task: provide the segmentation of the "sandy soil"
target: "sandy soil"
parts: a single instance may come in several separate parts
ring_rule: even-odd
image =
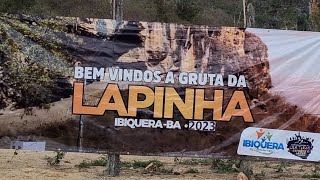
[[[158,179],[210,179],[223,180],[236,179],[238,173],[218,173],[208,165],[204,165],[196,164],[192,165],[180,164],[175,163],[173,157],[161,157],[121,156],[121,161],[131,162],[134,161],[158,160],[162,162],[167,169],[173,168],[173,172],[178,172],[179,176],[172,173],[162,173],[148,172],[143,168],[121,168],[120,177],[113,178],[105,175],[105,167],[93,167],[78,169],[80,168],[74,166],[85,160],[95,160],[104,155],[96,154],[74,153],[67,153],[61,164],[58,166],[53,166],[47,165],[47,161],[48,157],[52,157],[56,154],[50,151],[42,152],[22,151],[18,150],[18,155],[14,156],[14,150],[0,150],[0,179],[29,179],[33,180],[40,179],[72,179],[76,180],[87,179],[131,179],[135,180],[142,179],[147,179],[151,180]],[[306,174],[313,175],[318,169],[318,165],[310,163],[291,162],[287,162],[281,165],[280,162],[257,162],[252,162],[255,179],[306,179],[302,176]],[[185,173],[189,168],[197,169],[200,173]]]

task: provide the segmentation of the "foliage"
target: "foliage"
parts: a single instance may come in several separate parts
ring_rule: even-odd
[[[147,161],[134,161],[132,165],[133,168],[146,168],[149,164],[153,163],[154,166],[158,168],[163,166],[163,163],[157,160],[151,160]]]
[[[196,4],[194,0],[176,0],[176,13],[179,18],[183,20],[190,21],[192,20],[196,17],[200,10],[198,6],[198,4]]]
[[[54,26],[52,22],[43,21],[39,20],[40,26],[31,29],[30,24],[17,19],[17,16],[2,15],[0,18],[0,63],[1,61],[0,70],[1,68],[0,75],[1,79],[0,84],[0,97],[0,105],[1,107],[24,108],[29,115],[33,107],[40,107],[46,109],[50,107],[49,103],[58,101],[63,97],[68,97],[71,93],[71,84],[67,85],[68,83],[65,77],[69,76],[71,73],[67,66],[70,60],[63,52],[63,47],[59,46],[59,39],[54,36],[54,34],[47,31],[47,27],[40,27],[43,26]],[[70,88],[67,94],[65,89],[62,91],[61,87],[62,85],[66,88]],[[54,27],[57,29],[62,26],[58,24]],[[30,18],[25,15],[25,19]]]
[[[93,160],[89,160],[91,161],[85,160],[81,161],[78,165],[75,165],[76,167],[81,168],[88,168],[92,166],[106,166],[108,161],[106,157],[100,157],[99,159]]]
[[[313,178],[320,178],[320,171],[319,173],[320,168],[318,164],[314,164],[314,167],[311,174],[305,174],[301,177],[306,178],[310,178],[308,179]]]
[[[17,150],[15,150],[12,157],[11,158],[8,162],[12,162],[13,158],[18,155],[18,154]]]
[[[242,1],[226,0],[137,0],[124,0],[124,19],[135,20],[169,22],[182,23],[205,24],[215,26],[243,26],[243,18]],[[92,3],[91,1],[61,0],[23,0],[0,0],[0,11],[15,13],[22,13],[38,15],[56,16],[89,17],[111,18],[111,6],[110,1],[102,0],[97,0]],[[305,18],[304,13],[308,11],[309,1],[305,0],[279,1],[280,0],[246,0],[247,4],[252,4],[255,9],[255,21],[256,27],[263,28],[290,29],[299,29],[304,30],[306,26],[310,30],[310,20],[309,15]],[[319,16],[316,12],[311,18],[313,23],[312,30],[319,30]]]
[[[186,173],[192,174],[199,173],[199,170],[194,168],[191,168],[189,169],[184,173]]]
[[[175,160],[175,162],[179,164],[190,165],[212,165],[213,161],[213,159],[205,158],[207,159],[197,159],[191,158],[193,159],[186,159],[184,160],[180,159],[182,160],[178,159],[180,160]]]
[[[261,179],[265,179],[266,173],[264,170],[261,170],[261,172],[257,174],[254,175],[255,179],[259,179],[257,180]]]
[[[272,0],[263,0],[261,1],[255,1],[254,6],[255,8],[256,6],[256,18],[257,26],[260,27],[266,28],[283,29],[296,29],[297,27],[297,21],[299,13],[300,3],[292,4],[290,4],[284,1]]]
[[[308,179],[313,178],[320,178],[320,174],[318,171],[317,173],[305,174],[301,177],[306,178],[310,178]]]
[[[168,22],[169,17],[168,12],[166,7],[167,7],[166,1],[162,0],[156,0],[155,3],[156,10],[158,19],[161,22]]]
[[[168,168],[170,169],[166,168],[160,168],[159,171],[160,173],[165,174],[172,174],[173,172],[173,168]]]
[[[239,172],[238,168],[240,167],[240,162],[239,160],[235,160],[229,159],[231,160],[226,160],[214,159],[212,164],[212,168],[216,170],[219,173],[226,173],[235,172]]]
[[[35,5],[36,1],[37,0],[1,0],[0,3],[0,12],[7,11],[5,12],[16,13],[25,13],[29,11]]]
[[[5,41],[0,49],[0,51],[10,51],[11,57],[6,57],[2,63],[3,69],[2,82],[5,86],[16,90],[13,92],[9,92],[9,96],[15,96],[16,103],[23,107],[34,106],[37,104],[46,104],[48,99],[47,97],[49,89],[52,88],[53,83],[47,70],[32,63],[29,60],[24,54],[20,52],[20,46],[14,42],[9,38],[3,38]],[[1,37],[7,37],[7,34],[3,33]],[[0,33],[3,29],[0,29]]]
[[[55,151],[56,155],[55,156],[50,158],[47,160],[47,164],[50,165],[55,166],[60,165],[60,164],[66,153],[66,152],[60,150],[62,149],[57,149],[59,150]]]
[[[311,16],[313,29],[317,31],[320,31],[320,8],[316,10],[315,11]]]
[[[276,170],[277,173],[281,173],[284,172],[285,168],[286,170],[286,163],[282,161],[277,167]]]
[[[128,168],[132,167],[136,169],[137,168],[146,168],[149,164],[153,163],[154,166],[158,168],[162,167],[163,165],[164,164],[160,161],[156,160],[142,161],[138,161],[134,160],[133,162],[129,162],[123,161],[125,162],[120,162],[120,166],[123,167],[130,167]]]
[[[120,161],[120,167],[124,167],[128,168],[132,167],[132,162],[124,161]]]

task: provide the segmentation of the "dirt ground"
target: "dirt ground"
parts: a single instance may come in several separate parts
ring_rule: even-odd
[[[147,179],[151,180],[160,179],[211,179],[218,180],[222,179],[229,180],[235,179],[239,173],[226,170],[226,172],[220,172],[215,168],[208,164],[203,164],[200,162],[206,162],[206,159],[179,158],[177,163],[174,157],[152,157],[124,155],[120,156],[121,161],[129,163],[152,160],[158,160],[163,164],[163,168],[171,171],[149,171],[144,168],[121,167],[121,172],[119,177],[113,178],[106,175],[104,166],[92,166],[85,168],[75,167],[84,160],[96,160],[104,156],[100,154],[68,153],[67,152],[60,165],[54,166],[47,164],[48,157],[54,157],[56,152],[48,151],[43,152],[25,151],[17,151],[18,154],[14,156],[14,150],[0,150],[0,179],[29,179],[33,180],[40,179],[66,179],[70,180],[93,179],[131,179],[135,180],[142,179]],[[318,164],[313,163],[291,162],[277,162],[273,161],[261,162],[256,161],[251,163],[255,179],[303,179],[320,178]],[[233,164],[232,168],[237,169]],[[230,168],[226,166],[225,168]]]

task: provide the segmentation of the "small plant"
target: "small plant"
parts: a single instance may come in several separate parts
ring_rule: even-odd
[[[17,150],[15,150],[12,157],[11,158],[8,162],[12,162],[13,158],[18,155],[18,154]]]
[[[173,168],[168,169],[164,168],[160,168],[159,172],[160,170],[160,173],[165,174],[173,174]]]
[[[161,173],[164,174],[173,174],[173,169],[168,169],[163,167],[163,163],[160,161],[156,160],[142,161],[138,161],[134,160],[133,162],[123,161],[120,162],[120,167],[132,168],[136,169],[140,168],[144,168],[143,173],[146,174],[150,173],[155,174],[156,174],[160,175]]]
[[[214,159],[212,163],[212,168],[217,170],[218,173],[226,173],[239,172],[240,162],[239,160],[226,160]]]
[[[194,174],[199,173],[199,170],[194,168],[192,168],[188,169],[185,173]]]
[[[261,172],[253,176],[257,179],[264,179],[265,175],[266,177],[266,173],[263,169]]]
[[[320,171],[320,167],[316,164],[314,164],[313,174],[314,173],[316,173]]]
[[[120,167],[124,167],[128,168],[133,167],[132,163],[127,161],[120,161]]]
[[[57,154],[53,157],[51,158],[48,158],[47,163],[49,165],[60,165],[61,160],[63,159],[66,153],[66,152],[61,151],[61,149],[58,149],[55,153]]]
[[[86,160],[83,160],[83,161],[76,165],[74,166],[79,168],[81,169],[84,168],[89,168],[91,166],[91,162]]]
[[[174,163],[180,163],[181,161],[181,159],[177,157],[174,157]]]
[[[134,160],[133,162],[128,162],[126,161],[120,162],[120,167],[125,167],[129,168],[132,167],[136,169],[137,168],[146,168],[149,164],[153,163],[153,167],[154,166],[158,168],[162,167],[163,165],[164,164],[160,161],[156,160],[142,161],[138,161]]]
[[[313,169],[311,174],[305,174],[301,177],[306,178],[320,178],[320,174],[319,171],[320,169],[318,165],[316,164],[314,164],[314,169]]]
[[[264,163],[264,168],[270,168],[270,164],[267,162]]]
[[[181,160],[178,162],[179,164],[192,165],[212,165],[213,161],[214,160],[210,159],[206,158],[208,159],[191,159]]]
[[[307,179],[314,178],[320,178],[320,173],[317,172],[317,173],[314,172],[310,174],[305,174],[301,177],[304,178],[309,178]]]
[[[106,166],[108,161],[106,157],[101,157],[98,159],[89,161],[85,160],[84,160],[77,165],[75,165],[75,167],[82,168],[88,168],[92,166]]]
[[[281,173],[284,172],[284,171],[286,167],[286,163],[282,161],[277,167],[276,171],[277,173]]]
[[[304,172],[305,171],[302,165],[298,170],[300,172]]]

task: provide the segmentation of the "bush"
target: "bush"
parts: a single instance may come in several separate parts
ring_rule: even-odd
[[[120,162],[120,166],[123,167],[130,167],[128,168],[132,167],[136,169],[137,168],[146,168],[149,164],[153,163],[153,167],[154,166],[158,168],[162,167],[163,165],[163,163],[157,160],[142,161],[138,161],[134,160],[133,162],[129,162],[123,161],[125,162]]]
[[[214,159],[212,164],[212,168],[216,170],[217,170],[218,173],[226,173],[235,172],[239,172],[240,162],[239,160],[226,160]]]
[[[193,168],[191,168],[189,169],[184,173],[196,174],[194,173],[199,173],[198,169]]]
[[[108,161],[106,157],[100,157],[99,159],[88,161],[89,160],[84,160],[77,165],[75,165],[76,167],[81,168],[88,168],[92,166],[106,166]]]
[[[59,149],[57,150],[59,151],[54,152],[57,154],[53,157],[48,159],[47,162],[49,165],[60,165],[60,164],[66,153],[67,152],[64,152]]]

